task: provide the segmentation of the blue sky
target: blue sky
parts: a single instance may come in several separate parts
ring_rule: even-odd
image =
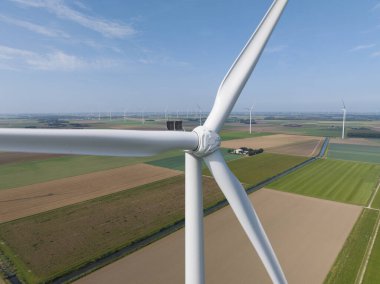
[[[144,108],[148,111],[163,111],[167,107],[170,111],[194,109],[198,103],[205,111],[210,109],[221,80],[270,5],[271,0],[167,0],[163,1],[149,0],[142,1],[116,0],[101,1],[89,0],[2,0],[0,7],[0,113],[21,112],[59,112],[138,111]],[[339,111],[341,107],[341,97],[345,100],[348,110],[354,112],[380,112],[380,0],[321,0],[317,1],[291,0],[262,57],[235,108],[238,112],[254,102],[256,111]]]

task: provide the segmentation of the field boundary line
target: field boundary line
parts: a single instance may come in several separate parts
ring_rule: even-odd
[[[369,259],[371,255],[376,238],[379,230],[380,224],[380,215],[378,212],[377,223],[374,228],[372,233],[371,238],[369,242],[366,250],[365,255],[360,266],[359,272],[355,280],[355,283],[360,284],[362,284],[363,280],[365,274]]]
[[[370,201],[368,205],[369,208],[373,208],[371,207],[374,200],[378,192],[380,185],[380,178],[376,189],[373,193]]]

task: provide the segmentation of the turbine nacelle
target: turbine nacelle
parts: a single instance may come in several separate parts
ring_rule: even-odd
[[[219,135],[214,131],[208,129],[204,126],[198,126],[192,131],[195,132],[198,136],[198,146],[196,150],[190,152],[196,156],[199,157],[204,157],[209,155],[219,149],[219,148],[221,144],[221,139]]]

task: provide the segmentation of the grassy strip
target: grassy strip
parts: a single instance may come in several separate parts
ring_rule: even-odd
[[[366,205],[376,187],[380,171],[380,165],[374,164],[351,162],[347,161],[329,160],[319,160],[296,172],[292,173],[269,185],[270,188],[286,191],[309,196],[342,202],[362,205]]]
[[[240,181],[248,185],[254,185],[259,183],[286,170],[307,160],[308,159],[304,157],[294,156],[275,154],[269,153],[263,153],[261,154],[229,162],[228,165],[231,170],[237,177]],[[203,171],[205,175],[210,175],[210,172],[206,169]]]
[[[236,131],[222,130],[220,134],[221,138],[223,141],[236,139],[249,138],[265,136],[272,135],[272,133],[266,132],[254,132],[250,134],[248,131]]]
[[[97,259],[104,255],[122,248],[177,222],[184,218],[184,176],[179,176],[171,178],[77,204],[20,219],[0,225],[0,233],[1,249],[17,268],[17,274],[28,283],[38,283],[50,280]],[[214,180],[206,177],[203,179],[204,193],[204,206],[209,207],[224,199]]]
[[[378,211],[364,208],[362,213],[355,225],[344,245],[335,262],[324,282],[326,284],[339,284],[354,283],[358,273],[367,248],[367,245],[369,241],[378,217]],[[370,283],[379,283],[377,282],[367,282]]]
[[[0,190],[3,189],[12,188],[44,182],[67,177],[85,174],[93,172],[111,169],[147,161],[179,155],[180,151],[171,151],[153,157],[133,158],[112,157],[94,156],[66,156],[45,160],[24,162],[4,165],[0,166]]]
[[[378,232],[375,241],[366,269],[363,280],[363,283],[369,283],[367,284],[374,283],[380,283],[380,275],[379,271],[380,263],[380,234],[378,230]]]
[[[376,163],[380,164],[380,147],[376,146],[359,145],[339,144],[330,144],[330,146],[328,154],[328,158],[343,160],[359,161],[360,162]]]

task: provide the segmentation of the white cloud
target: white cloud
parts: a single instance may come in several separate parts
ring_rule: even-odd
[[[372,53],[371,56],[374,57],[380,57],[380,51],[379,51]]]
[[[376,44],[367,44],[365,45],[360,45],[353,47],[355,48],[350,49],[351,53],[352,52],[363,50],[370,49],[376,46]]]
[[[60,18],[74,22],[94,31],[101,33],[104,36],[114,38],[124,38],[132,35],[137,32],[130,26],[125,24],[96,17],[86,15],[82,13],[71,8],[65,4],[63,0],[9,0],[18,3],[24,6],[38,8],[42,8],[54,14]]]
[[[69,37],[67,34],[61,31],[47,28],[43,26],[39,25],[26,21],[16,19],[3,15],[0,14],[0,21],[9,24],[24,28],[33,32],[52,37]]]
[[[380,2],[376,4],[372,9],[372,10],[376,10],[380,9]]]
[[[265,53],[277,53],[282,51],[286,49],[287,47],[287,45],[277,45],[279,46],[268,47],[265,49]]]
[[[58,50],[45,54],[41,54],[26,50],[14,48],[2,45],[0,45],[0,68],[13,70],[18,69],[48,70],[57,71],[70,71],[88,69],[98,69],[109,68],[118,65],[116,61],[107,59],[88,60],[71,55]]]

